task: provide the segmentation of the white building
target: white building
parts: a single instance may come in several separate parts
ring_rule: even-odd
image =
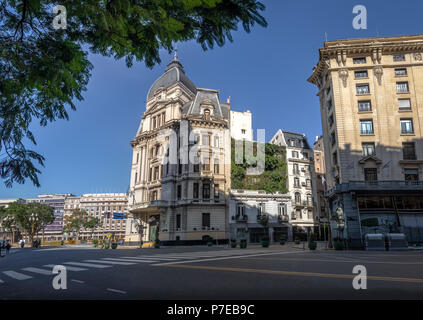
[[[310,146],[305,135],[281,130],[279,130],[269,142],[273,144],[286,147],[288,182],[288,188],[292,201],[292,205],[291,222],[294,227],[294,236],[298,233],[311,232],[315,231],[315,193],[316,195],[314,179],[315,181],[313,154],[313,150]]]
[[[264,191],[250,190],[230,190],[230,196],[229,205],[231,238],[239,240],[244,238],[251,243],[258,243],[265,237],[269,237],[271,242],[273,241],[277,242],[282,238],[292,241],[292,227],[290,223],[291,217],[291,198],[289,194],[283,194],[278,192],[271,194]],[[268,231],[259,221],[262,216],[268,216]]]
[[[253,139],[252,118],[252,114],[249,109],[245,112],[241,112],[230,110],[230,128],[231,138],[238,140],[243,140],[252,141]]]
[[[229,235],[227,200],[230,183],[230,150],[231,142],[229,126],[230,120],[230,104],[219,100],[219,90],[198,88],[186,75],[183,67],[175,54],[174,59],[169,63],[164,73],[153,83],[147,95],[145,112],[142,116],[136,136],[131,143],[133,150],[130,187],[129,206],[132,222],[125,239],[129,242],[152,242],[158,239],[164,244],[183,243],[190,244],[203,243],[209,237],[227,240]],[[137,223],[144,227],[141,240],[136,231]]]
[[[87,229],[82,229],[80,233],[81,239],[102,239],[106,238],[107,234],[111,234],[116,238],[123,239],[125,236],[128,218],[127,205],[128,198],[126,193],[98,193],[94,194],[84,194],[79,197],[68,197],[65,202],[65,216],[70,216],[75,209],[85,210],[89,217],[94,217],[100,219],[101,225],[93,230]]]

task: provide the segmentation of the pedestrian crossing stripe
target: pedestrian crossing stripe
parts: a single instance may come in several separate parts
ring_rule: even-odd
[[[124,258],[126,259],[120,258],[122,259],[114,258],[103,258],[102,260],[119,261],[126,262],[130,262],[147,263],[151,263],[158,262],[158,260],[148,260],[138,259],[134,259]]]
[[[89,269],[84,268],[75,267],[69,266],[65,266],[67,271],[73,271],[77,272],[80,271],[85,271]],[[53,268],[56,266],[53,264],[47,264],[49,265],[44,265],[45,267],[49,267]]]
[[[79,266],[85,267],[102,268],[112,267],[109,265],[94,264],[90,263],[74,262],[65,262],[64,265],[68,265],[67,264]]]
[[[84,261],[92,263],[103,263],[119,265],[132,265],[136,263],[130,262],[123,262],[113,261],[97,260],[84,260]]]
[[[32,278],[32,276],[29,276],[15,271],[11,271],[11,270],[9,271],[3,271],[4,274],[8,276],[17,280],[24,280]]]
[[[35,273],[46,275],[52,275],[52,271],[50,271],[43,269],[32,267],[28,267],[26,268],[22,268],[22,270],[30,272]]]

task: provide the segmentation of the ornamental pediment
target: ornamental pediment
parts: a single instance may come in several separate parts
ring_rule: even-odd
[[[361,164],[366,164],[368,162],[372,161],[379,165],[382,164],[382,160],[375,156],[370,155],[370,156],[363,157],[359,162]]]

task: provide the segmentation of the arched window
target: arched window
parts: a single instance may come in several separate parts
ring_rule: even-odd
[[[295,203],[301,203],[301,194],[297,192],[296,194],[295,192]]]
[[[203,114],[204,120],[210,120],[210,110],[208,109],[204,109],[204,116]]]

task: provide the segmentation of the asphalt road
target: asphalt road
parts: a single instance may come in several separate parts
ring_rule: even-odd
[[[5,299],[84,299],[189,299],[220,299],[255,299],[275,300],[284,299],[423,299],[423,251],[391,252],[365,252],[361,251],[341,252],[323,250],[319,251],[305,251],[284,247],[261,248],[252,246],[246,249],[213,248],[203,247],[119,250],[105,250],[82,248],[71,249],[67,248],[16,249],[8,256],[0,259],[0,298]],[[360,264],[367,268],[367,290],[354,290],[353,285],[353,267]],[[67,269],[67,289],[54,289],[52,283],[55,276],[51,272],[53,265],[64,265]]]

